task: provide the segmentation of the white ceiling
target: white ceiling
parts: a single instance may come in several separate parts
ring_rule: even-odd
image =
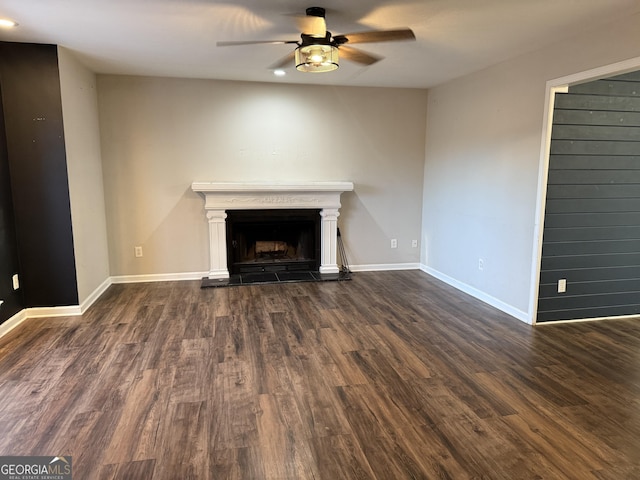
[[[0,17],[10,17],[21,24],[16,28],[0,31],[0,40],[59,44],[76,52],[81,61],[98,73],[146,75],[359,86],[430,87],[553,43],[640,11],[640,0],[352,0],[237,0],[232,3],[224,3],[218,0],[1,0]],[[291,51],[293,45],[271,45],[216,47],[216,41],[251,40],[299,40],[293,15],[302,14],[309,5],[327,8],[327,27],[334,34],[401,27],[413,28],[417,38],[415,42],[374,43],[358,45],[362,50],[384,56],[383,60],[369,67],[362,67],[344,60],[337,71],[319,74],[296,72],[292,65],[285,77],[275,78],[268,67]]]

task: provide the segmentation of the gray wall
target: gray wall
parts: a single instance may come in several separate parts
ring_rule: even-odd
[[[541,160],[543,131],[547,124],[544,115],[546,81],[640,56],[640,15],[634,15],[544,49],[524,55],[429,90],[423,212],[424,269],[525,321],[533,322],[537,296],[538,180],[544,164]],[[483,270],[479,269],[479,259],[483,259]]]
[[[640,72],[569,87],[569,92],[556,95],[549,166],[537,321],[600,317],[640,313]],[[561,278],[567,281],[566,293],[558,293],[558,282]]]
[[[58,48],[62,107],[64,119],[64,134],[67,157],[67,166],[74,241],[74,247],[79,301],[82,306],[109,278],[109,256],[107,242],[107,234],[98,115],[96,76],[77,61],[69,51],[63,48]]]
[[[339,223],[351,265],[392,267],[419,264],[419,248],[413,248],[410,241],[420,238],[427,90],[405,89],[328,87],[121,76],[98,76],[99,110],[111,275],[117,276],[206,272],[209,268],[208,227],[202,198],[190,190],[192,181],[354,181],[356,191],[343,194]],[[134,246],[143,246],[143,258],[134,257]],[[390,238],[398,239],[398,249],[390,249]]]

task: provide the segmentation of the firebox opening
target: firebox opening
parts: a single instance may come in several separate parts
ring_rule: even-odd
[[[318,271],[320,263],[320,210],[235,210],[228,212],[227,223],[227,246],[228,266],[231,274],[237,274],[255,272],[272,272],[292,270]]]

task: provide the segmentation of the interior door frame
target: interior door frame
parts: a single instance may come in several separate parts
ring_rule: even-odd
[[[538,176],[538,183],[531,273],[532,272],[528,323],[536,325],[542,250],[542,239],[544,231],[544,216],[545,212],[551,138],[555,100],[555,93],[567,92],[570,85],[582,83],[640,70],[640,57],[633,58],[547,81],[545,92],[545,101]],[[540,325],[584,321],[600,320],[607,318],[621,318],[619,317],[603,317],[598,318],[567,320],[540,323]]]

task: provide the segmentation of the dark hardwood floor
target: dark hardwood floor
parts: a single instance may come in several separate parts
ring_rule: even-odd
[[[105,479],[328,479],[640,479],[640,320],[625,320],[530,327],[423,274],[411,272],[357,273],[350,282],[305,283],[201,289],[199,281],[113,285],[83,317],[30,319],[0,340],[0,455],[72,455],[75,480]]]

